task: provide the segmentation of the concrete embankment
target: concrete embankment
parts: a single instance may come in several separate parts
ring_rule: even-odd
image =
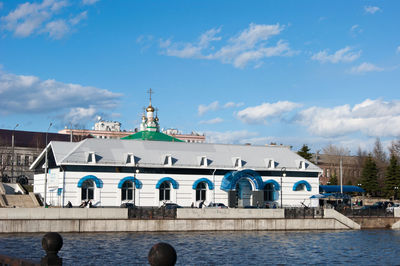
[[[170,231],[222,231],[293,230],[328,230],[361,229],[358,224],[334,210],[326,209],[323,216],[307,219],[285,219],[284,210],[280,209],[177,209],[177,219],[148,219],[144,220],[128,219],[128,210],[116,208],[82,209],[60,209],[54,208],[50,209],[38,208],[17,208],[13,209],[0,209],[0,233],[47,232],[51,231],[60,232],[144,232],[149,231],[153,232]]]

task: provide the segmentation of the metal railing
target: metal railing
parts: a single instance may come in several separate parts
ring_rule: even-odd
[[[322,208],[301,207],[293,207],[291,208],[285,208],[284,210],[285,218],[288,219],[296,219],[323,218],[324,216],[324,209]]]
[[[163,207],[158,208],[156,207],[135,207],[133,208],[129,208],[128,211],[128,218],[131,219],[176,219],[176,209],[167,209]]]
[[[394,212],[390,212],[385,209],[362,208],[358,209],[344,208],[337,208],[336,210],[344,215],[348,217],[394,217]]]

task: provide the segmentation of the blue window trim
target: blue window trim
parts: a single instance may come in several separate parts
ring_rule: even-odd
[[[166,181],[172,184],[172,185],[174,189],[178,189],[179,187],[179,185],[173,178],[169,177],[165,177],[161,179],[157,182],[156,187],[156,189],[159,189],[161,184]]]
[[[303,180],[296,182],[293,187],[293,191],[296,191],[297,187],[302,184],[304,184],[306,187],[307,191],[311,191],[312,187],[311,186],[307,181]]]
[[[208,186],[209,189],[212,190],[214,189],[214,185],[209,179],[205,178],[201,178],[197,180],[193,183],[192,189],[196,189],[199,183],[204,182],[206,182]]]
[[[278,182],[274,180],[271,179],[266,181],[263,183],[263,187],[264,189],[266,185],[272,183],[274,185],[274,189],[275,191],[279,191],[280,190],[280,186]]]
[[[118,184],[118,188],[121,189],[123,185],[126,181],[130,181],[135,184],[136,189],[141,189],[142,187],[142,182],[133,176],[127,176],[120,180],[120,182]]]
[[[250,169],[244,169],[246,170],[238,171],[233,171],[226,174],[225,175],[222,180],[221,185],[221,190],[227,191],[234,190],[236,186],[236,184],[240,179],[245,178],[250,179],[255,185],[255,189],[257,190],[261,190],[264,188],[262,179],[259,174],[255,171]]]
[[[102,180],[93,175],[88,175],[80,179],[77,186],[80,188],[81,187],[82,187],[83,182],[85,182],[87,180],[93,180],[95,183],[97,188],[101,188],[103,187],[103,183]]]

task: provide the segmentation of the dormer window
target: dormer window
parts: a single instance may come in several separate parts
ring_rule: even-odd
[[[172,156],[170,155],[165,155],[164,160],[163,162],[164,166],[172,166]]]
[[[90,163],[96,163],[96,157],[94,152],[88,152],[87,157],[87,162]]]
[[[233,164],[233,166],[236,168],[241,168],[242,166],[242,161],[240,157],[234,157],[232,158]]]
[[[137,159],[134,155],[130,153],[131,154],[127,154],[126,159],[126,164],[129,164],[136,165],[137,161]]]
[[[306,162],[301,160],[297,161],[297,167],[300,169],[305,170],[306,168]]]
[[[265,158],[264,160],[265,162],[266,168],[271,169],[275,169],[275,161],[273,159],[269,158]]]
[[[200,166],[207,167],[208,165],[208,161],[206,156],[202,156],[201,158],[200,156]]]

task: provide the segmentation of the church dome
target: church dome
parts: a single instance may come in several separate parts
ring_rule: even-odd
[[[147,112],[154,112],[154,109],[150,104],[146,109]]]

